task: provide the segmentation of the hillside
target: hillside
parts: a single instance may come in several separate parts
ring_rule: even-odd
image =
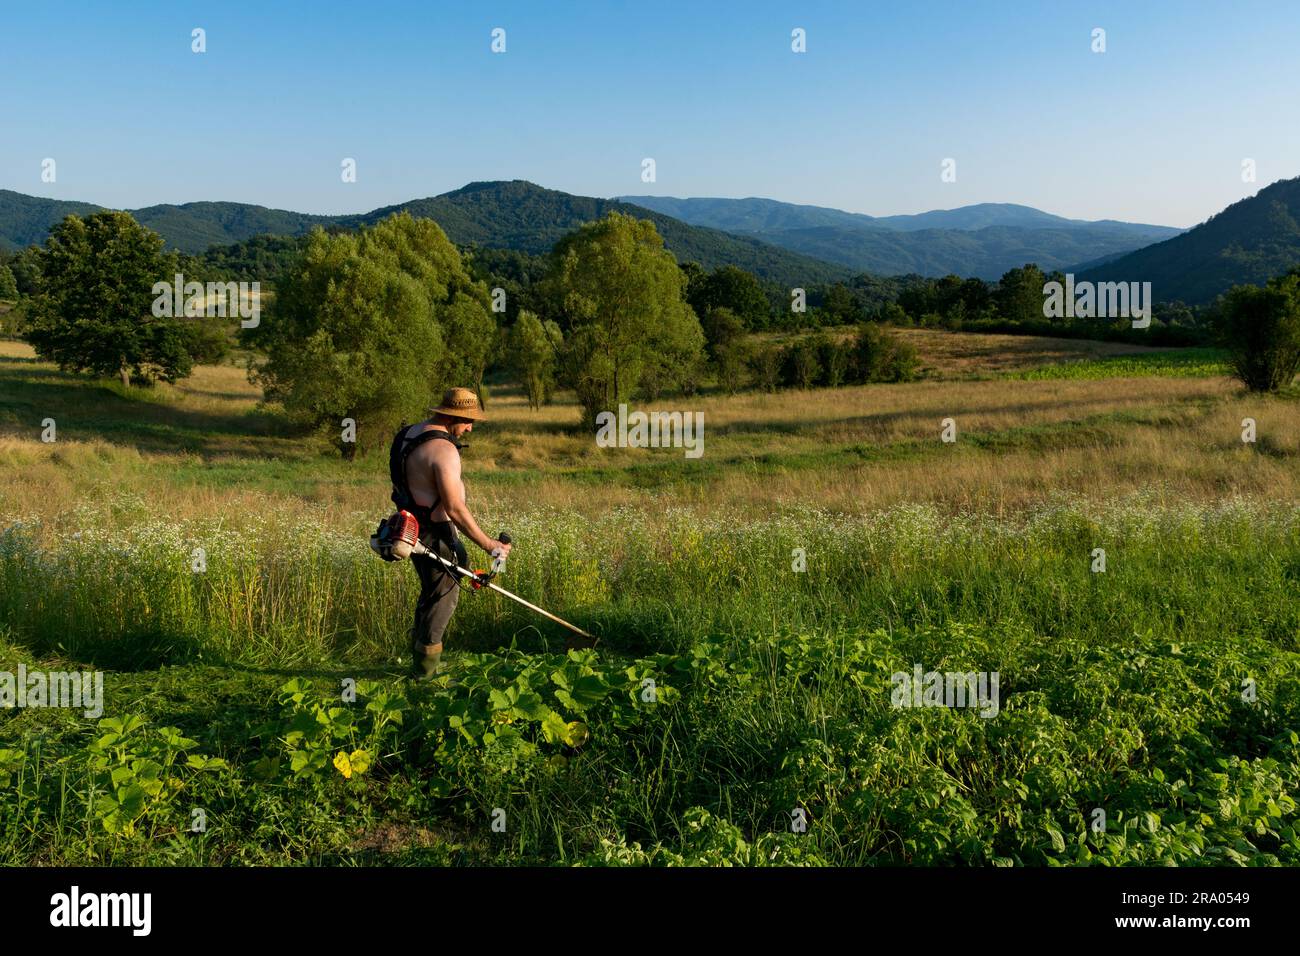
[[[1158,300],[1180,299],[1193,305],[1208,302],[1235,284],[1259,284],[1300,264],[1300,178],[1276,182],[1251,197],[1240,200],[1186,233],[1080,272],[1079,279],[1097,281],[1151,281],[1153,296]]]
[[[1009,269],[1033,261],[1048,270],[1119,255],[1179,233],[1170,227],[1104,220],[1096,222],[1068,219],[1022,205],[986,203],[913,215],[874,217],[821,207],[790,204],[767,199],[684,199],[643,196],[622,199],[691,223],[749,235],[800,253],[840,264],[855,270],[889,275],[911,273],[933,276],[952,274],[995,280]]]
[[[313,215],[232,202],[194,202],[181,205],[157,205],[130,211],[138,221],[162,235],[170,246],[189,253],[199,253],[214,245],[226,245],[242,241],[258,235],[277,235],[292,236],[306,233],[316,224],[323,226],[333,224],[338,217]]]
[[[694,261],[709,269],[730,264],[790,286],[848,279],[852,270],[774,246],[755,237],[739,236],[717,229],[689,225],[668,215],[619,201],[572,195],[520,180],[474,183],[439,196],[378,209],[361,216],[340,218],[344,225],[370,224],[398,210],[437,220],[454,242],[520,250],[534,254],[546,252],[560,237],[586,222],[602,218],[613,210],[653,221],[668,247],[680,261]]]
[[[0,250],[15,250],[44,241],[50,227],[69,215],[86,215],[103,208],[92,203],[58,200],[31,196],[9,190],[0,189]]]

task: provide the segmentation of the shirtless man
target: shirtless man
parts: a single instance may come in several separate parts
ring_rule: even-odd
[[[455,387],[446,392],[440,406],[431,410],[433,417],[409,427],[403,435],[402,450],[406,455],[405,468],[406,489],[395,489],[394,501],[403,490],[409,492],[409,509],[419,521],[422,545],[467,569],[469,559],[456,532],[457,528],[488,554],[499,548],[501,555],[508,555],[512,545],[488,537],[481,529],[466,505],[458,439],[472,431],[474,422],[485,420],[474,391]],[[420,681],[431,679],[439,672],[443,635],[458,602],[460,586],[456,575],[432,557],[416,555],[410,557],[422,585],[412,630],[413,677]]]

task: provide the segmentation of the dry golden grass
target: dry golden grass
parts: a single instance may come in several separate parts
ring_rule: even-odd
[[[970,333],[955,333],[935,329],[901,328],[892,331],[917,349],[918,359],[939,378],[955,378],[1026,369],[1050,363],[1170,351],[1166,349],[1111,342],[1047,337]]]
[[[1300,419],[1293,400],[1248,395],[1226,378],[1153,377],[1045,381],[959,380],[672,399],[642,408],[704,412],[704,457],[688,461],[680,449],[603,449],[573,427],[578,411],[570,396],[534,412],[514,388],[495,389],[488,406],[489,421],[475,428],[465,460],[471,503],[499,516],[522,504],[551,506],[594,515],[623,505],[656,509],[667,504],[756,515],[804,502],[851,514],[926,501],[950,510],[1015,510],[1062,493],[1100,499],[1151,488],[1171,500],[1208,500],[1238,494],[1300,500]],[[191,426],[182,451],[153,438],[94,431],[94,389],[78,402],[88,420],[61,422],[59,442],[42,444],[36,426],[0,432],[0,514],[60,513],[77,502],[133,496],[157,510],[183,515],[244,513],[299,501],[312,502],[319,520],[343,523],[384,510],[388,496],[383,456],[346,465],[320,440],[286,438],[275,417],[253,414],[260,396],[239,367],[203,367],[177,386],[162,386],[154,400],[123,406],[143,421],[185,421]],[[1134,351],[1133,346],[905,330],[908,337],[931,341],[930,354],[968,372],[1058,360],[1071,350],[1077,358]],[[0,341],[0,375],[13,370],[59,383],[57,370],[32,361],[28,346]],[[1240,442],[1241,420],[1257,420],[1260,440],[1253,446]],[[941,420],[952,417],[958,426],[956,445],[940,442]]]

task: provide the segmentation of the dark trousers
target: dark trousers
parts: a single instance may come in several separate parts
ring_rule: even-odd
[[[458,602],[460,588],[454,572],[431,557],[413,555],[411,559],[421,583],[421,591],[416,605],[412,635],[427,645],[437,645],[442,643],[443,636]],[[463,568],[468,564],[467,554],[449,521],[429,524],[421,521],[420,543]]]

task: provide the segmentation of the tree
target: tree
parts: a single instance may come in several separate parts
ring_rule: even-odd
[[[865,314],[859,302],[848,287],[840,283],[835,283],[828,289],[822,308],[826,312],[828,320],[826,324],[838,325],[849,324],[856,324],[864,318]]]
[[[771,308],[770,303],[761,283],[754,275],[738,267],[727,265],[705,274],[698,267],[688,272],[687,299],[698,316],[706,316],[716,308],[726,308],[739,318],[746,329],[762,329],[768,325]]]
[[[1043,288],[1046,280],[1042,271],[1037,265],[1030,263],[1022,267],[1009,270],[1000,280],[994,299],[999,312],[1004,319],[1015,322],[1042,322],[1044,318],[1044,297]]]
[[[535,410],[548,402],[554,387],[558,348],[563,344],[559,327],[554,322],[542,323],[534,313],[523,310],[510,330],[506,353],[508,365],[523,386],[531,408]]]
[[[18,290],[16,280],[13,273],[6,264],[0,264],[0,301],[12,301],[18,299]]]
[[[401,421],[419,420],[446,386],[464,384],[449,378],[467,358],[447,356],[445,324],[476,317],[466,299],[477,304],[487,291],[472,282],[455,247],[435,222],[400,213],[356,234],[330,235],[318,228],[312,232],[299,265],[282,278],[270,311],[248,337],[267,352],[266,364],[249,377],[264,388],[268,400],[281,400],[290,416],[305,425],[331,429],[342,437],[345,418],[355,422],[355,442],[339,439],[338,445],[345,458],[391,436]]]
[[[41,252],[40,247],[34,245],[26,248],[15,254],[8,264],[15,278],[19,296],[34,296],[39,292],[40,280],[40,262]]]
[[[153,315],[155,282],[171,280],[176,260],[163,252],[163,238],[137,223],[128,213],[104,211],[82,219],[72,214],[52,228],[40,258],[40,290],[32,305],[26,337],[40,355],[67,370],[119,376],[125,386],[133,375],[147,384],[158,378],[172,382],[191,373],[192,361],[188,346],[192,337],[179,317]]]
[[[732,310],[726,307],[718,307],[707,313],[702,322],[708,351],[715,368],[718,381],[729,394],[734,394],[745,376],[748,352],[744,342],[744,324]]]
[[[903,326],[913,326],[913,319],[902,306],[895,302],[889,302],[882,307],[879,313],[879,323],[884,325]]]
[[[597,415],[627,401],[637,387],[650,378],[688,384],[686,374],[693,375],[705,343],[698,319],[682,297],[686,279],[650,221],[614,212],[602,220],[585,225],[561,239],[555,246],[548,282],[556,290],[568,327],[563,370],[566,382],[577,392],[585,426],[594,430]]]
[[[734,311],[727,307],[721,306],[702,314],[702,326],[709,355],[716,363],[719,352],[743,336],[745,332],[744,324]]]
[[[458,291],[446,308],[443,316],[446,344],[446,360],[442,376],[444,382],[473,388],[483,408],[487,408],[483,389],[483,379],[486,368],[495,354],[497,342],[497,325],[487,306],[486,300]]]
[[[1266,286],[1234,286],[1225,296],[1216,324],[1221,341],[1229,351],[1235,375],[1252,391],[1275,391],[1290,384],[1300,369],[1300,267],[1269,281]]]

